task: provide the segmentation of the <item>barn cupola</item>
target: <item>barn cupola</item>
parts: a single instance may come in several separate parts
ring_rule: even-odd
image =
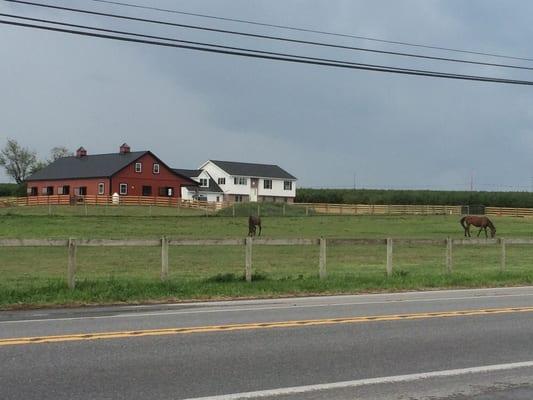
[[[125,154],[130,153],[131,149],[129,145],[127,143],[123,143],[120,147],[120,154]]]
[[[76,151],[76,157],[79,158],[87,156],[87,152],[85,148],[81,146]]]

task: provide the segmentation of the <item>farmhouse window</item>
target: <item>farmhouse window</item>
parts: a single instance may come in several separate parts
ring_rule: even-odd
[[[135,162],[135,172],[137,173],[141,173],[142,171],[142,164],[141,162],[137,162],[136,164]]]
[[[98,193],[99,195],[103,195],[105,192],[105,184],[103,183],[98,183]]]
[[[203,187],[208,187],[208,179],[206,178],[200,178],[200,186]]]
[[[154,163],[153,166],[153,173],[155,174],[159,174],[160,172],[160,165],[156,163]]]
[[[152,186],[142,186],[142,195],[145,196],[151,196],[152,194]]]
[[[235,202],[243,202],[243,195],[235,195]]]
[[[234,177],[234,184],[237,185],[246,185],[247,183],[247,178],[243,177]]]
[[[28,190],[28,194],[31,196],[37,196],[38,194],[38,188],[36,187],[30,187]]]
[[[122,183],[119,185],[119,194],[122,195],[127,195],[128,184]]]
[[[292,181],[284,181],[284,190],[292,190]]]
[[[225,178],[218,178],[218,184],[221,185],[225,185]]]
[[[264,181],[264,189],[272,189],[272,180],[266,179]]]

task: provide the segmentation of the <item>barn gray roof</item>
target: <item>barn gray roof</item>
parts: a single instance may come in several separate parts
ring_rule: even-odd
[[[208,187],[202,187],[198,186],[194,188],[201,192],[218,192],[222,193],[223,192],[219,185],[215,181],[207,172],[210,178]],[[172,170],[179,175],[181,175],[191,179],[199,176],[203,171],[203,170],[176,169],[175,169]]]
[[[80,157],[73,156],[60,158],[44,168],[28,177],[26,181],[70,179],[106,177],[110,177],[127,166],[131,163],[150,152],[148,151],[139,151],[122,154],[118,153],[91,155]]]
[[[249,163],[214,160],[209,160],[213,163],[229,174],[235,176],[259,177],[266,178],[275,178],[282,179],[294,180],[298,179],[277,165]]]

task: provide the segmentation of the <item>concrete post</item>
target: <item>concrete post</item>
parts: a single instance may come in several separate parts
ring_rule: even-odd
[[[453,243],[452,239],[448,237],[446,240],[446,268],[448,273],[451,273],[453,268]]]
[[[388,277],[392,276],[393,266],[393,258],[392,260],[393,254],[393,242],[392,238],[387,238],[387,253],[386,251],[387,257],[386,271]]]
[[[68,245],[68,268],[67,277],[68,285],[69,289],[75,289],[75,283],[76,261],[76,256],[77,248],[75,239],[69,238]]]
[[[252,237],[246,237],[245,242],[245,278],[247,282],[251,282],[252,280],[252,245],[253,241]]]
[[[504,238],[500,238],[501,250],[501,264],[500,268],[502,272],[505,271],[506,267],[506,242]]]
[[[327,276],[326,263],[327,265],[327,248],[326,239],[322,237],[321,237],[319,241],[320,248],[319,255],[319,278],[324,280]]]
[[[164,235],[161,239],[161,281],[164,281],[168,279],[169,269],[169,249],[168,240]]]

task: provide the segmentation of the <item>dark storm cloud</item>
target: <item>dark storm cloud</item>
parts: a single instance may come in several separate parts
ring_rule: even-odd
[[[471,173],[479,189],[529,188],[533,169],[529,154],[533,150],[531,88],[493,84],[431,79],[264,61],[74,37],[0,26],[1,141],[10,136],[44,154],[54,145],[84,146],[94,153],[114,151],[125,140],[135,149],[150,149],[175,167],[192,168],[209,158],[278,163],[300,178],[301,186],[352,186],[355,173],[358,184],[370,187],[419,187],[460,189],[468,187]],[[419,1],[283,1],[240,1],[156,2],[164,7],[399,40],[526,56],[532,28],[527,18],[533,6],[522,2],[480,1]],[[521,79],[533,79],[531,72],[499,70],[494,68],[446,64],[283,44],[151,26],[121,23],[0,4],[0,9],[185,38],[323,57]],[[370,42],[295,33],[161,14],[99,6],[99,9],[184,22],[362,46],[443,55],[435,51],[404,48]],[[96,7],[92,3],[79,1],[68,4]],[[450,54],[455,57],[473,59],[472,55]]]

